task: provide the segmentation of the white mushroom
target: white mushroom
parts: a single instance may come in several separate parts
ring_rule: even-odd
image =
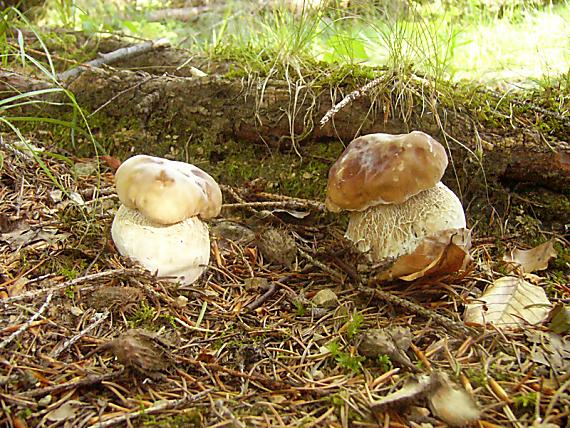
[[[346,237],[354,242],[359,250],[367,252],[374,262],[411,253],[424,238],[447,229],[458,229],[467,227],[461,202],[453,192],[440,182],[448,163],[446,152],[442,145],[423,132],[415,131],[409,134],[396,135],[382,134],[372,134],[360,137],[352,141],[329,171],[326,205],[330,211],[351,210]]]
[[[211,176],[193,165],[145,155],[137,155],[126,160],[116,171],[115,180],[117,193],[122,203],[113,221],[111,232],[113,240],[120,254],[138,262],[147,269],[154,272],[160,277],[170,277],[184,285],[192,284],[202,273],[208,264],[210,255],[210,244],[208,226],[198,218],[209,218],[218,215],[221,209],[222,197],[219,186]]]

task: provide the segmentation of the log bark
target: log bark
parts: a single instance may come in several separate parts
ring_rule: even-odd
[[[293,146],[301,150],[315,140],[347,143],[358,135],[375,132],[401,133],[416,129],[424,130],[448,145],[454,163],[450,173],[462,186],[472,184],[474,177],[486,182],[530,182],[562,193],[570,191],[570,145],[564,141],[545,142],[539,133],[528,129],[513,129],[500,133],[477,128],[467,115],[441,108],[437,113],[442,120],[443,132],[432,112],[412,108],[406,120],[392,111],[395,104],[390,92],[376,92],[373,97],[365,96],[356,99],[322,127],[317,124],[331,107],[354,88],[312,85],[277,80],[224,78],[219,76],[191,77],[152,74],[140,71],[94,69],[89,67],[64,85],[74,93],[80,106],[92,115],[90,119],[106,127],[99,132],[110,133],[124,125],[144,131],[147,139],[136,146],[124,147],[125,151],[145,151],[160,155],[165,149],[157,142],[167,132],[221,141],[233,138],[245,144],[264,144],[281,149]],[[49,83],[7,71],[0,71],[0,89],[4,97],[13,92],[48,87]],[[61,113],[50,111],[51,116]]]

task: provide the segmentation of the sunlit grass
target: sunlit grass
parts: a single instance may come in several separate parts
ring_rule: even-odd
[[[412,3],[407,12],[394,17],[373,9],[357,15],[343,9],[331,10],[318,9],[294,14],[285,8],[263,8],[256,3],[238,0],[225,2],[227,7],[204,12],[197,21],[190,23],[144,21],[146,7],[161,7],[155,1],[135,8],[131,4],[116,0],[110,5],[100,0],[77,0],[74,19],[59,20],[75,23],[75,28],[91,32],[104,31],[146,38],[169,38],[173,44],[214,56],[226,52],[241,53],[244,61],[262,64],[270,69],[273,63],[302,62],[307,59],[342,65],[386,66],[391,69],[412,69],[439,79],[455,80],[466,79],[489,83],[533,81],[567,72],[570,67],[570,1],[538,9],[527,1],[511,2],[501,11],[490,3],[483,7],[481,2],[466,0],[459,5],[437,3]],[[56,23],[63,10],[54,9],[46,15],[45,22]]]

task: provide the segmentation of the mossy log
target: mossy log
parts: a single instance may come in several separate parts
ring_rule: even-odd
[[[215,76],[189,77],[150,74],[142,71],[88,69],[66,85],[74,93],[79,104],[88,112],[95,112],[90,119],[100,133],[112,133],[123,128],[143,131],[146,137],[138,142],[129,140],[129,147],[106,147],[116,153],[131,151],[145,151],[162,156],[168,149],[159,140],[166,134],[185,136],[194,135],[193,141],[221,141],[232,139],[248,144],[260,144],[282,149],[286,147],[304,148],[316,140],[347,143],[357,135],[375,132],[401,133],[416,129],[429,133],[442,142],[446,140],[454,162],[450,172],[461,182],[472,182],[477,176],[489,182],[530,182],[562,193],[570,191],[570,145],[563,141],[545,142],[538,133],[528,129],[512,129],[501,133],[478,129],[465,117],[455,111],[443,111],[441,116],[446,118],[442,124],[448,138],[444,138],[431,112],[423,113],[414,109],[406,122],[389,111],[391,94],[375,94],[373,100],[367,96],[360,97],[339,112],[323,128],[317,123],[332,106],[353,88],[329,87],[308,87],[286,81],[257,79],[253,81]],[[3,72],[0,92],[7,94],[16,90],[25,91],[39,88],[48,84],[18,74]]]

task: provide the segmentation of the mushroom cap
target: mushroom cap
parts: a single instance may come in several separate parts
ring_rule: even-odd
[[[216,217],[221,210],[222,196],[219,186],[211,176],[197,167],[191,164],[144,155],[137,155],[128,159],[120,165],[115,174],[115,185],[120,200],[126,207],[137,210],[154,223],[165,224],[173,224],[198,215],[204,218]]]
[[[163,225],[152,222],[137,210],[121,205],[113,221],[111,230],[112,238],[120,254],[140,263],[143,267],[152,272],[157,272],[158,277],[173,277],[174,280],[186,285],[193,283],[207,267],[210,255],[210,244],[208,226],[197,217],[191,217],[183,221],[170,225]]]
[[[448,161],[444,147],[429,135],[419,131],[414,131],[408,134],[395,135],[378,133],[358,137],[350,143],[329,171],[327,189],[326,206],[330,211],[337,212],[343,209],[355,211],[360,211],[379,204],[399,204],[422,191],[435,186],[444,174]]]
[[[466,220],[461,202],[453,192],[440,182],[434,187],[423,191],[404,202],[396,205],[378,205],[361,212],[350,212],[349,224],[345,236],[353,242],[360,251],[367,252],[370,258],[376,262],[386,259],[412,253],[424,238],[448,229],[461,229],[466,227]]]

